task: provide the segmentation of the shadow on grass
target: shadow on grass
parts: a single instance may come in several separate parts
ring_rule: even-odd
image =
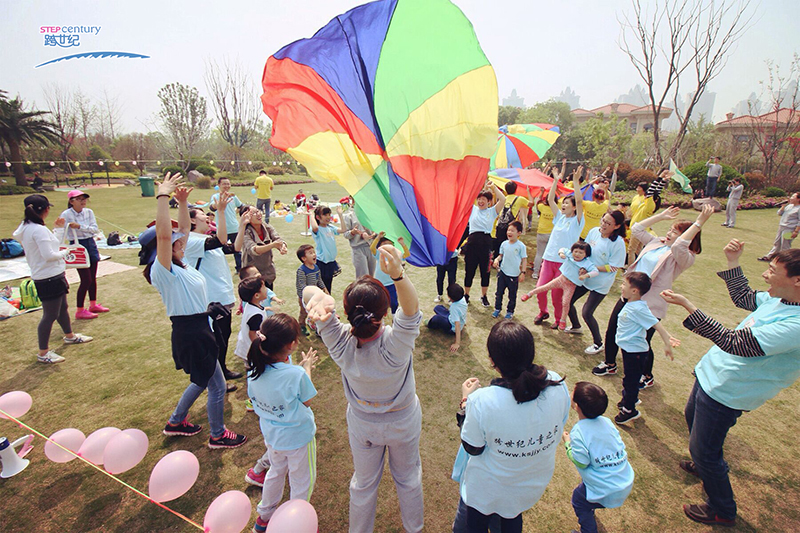
[[[43,488],[39,501],[38,508],[44,512],[55,507],[67,499],[73,496],[80,488],[84,480],[84,474],[78,473],[72,473],[61,477]]]
[[[119,508],[122,500],[122,495],[118,492],[103,495],[87,503],[80,512],[76,519],[74,531],[90,531],[100,528],[105,529],[103,526],[108,523]]]

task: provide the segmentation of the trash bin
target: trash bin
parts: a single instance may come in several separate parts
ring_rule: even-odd
[[[142,193],[141,196],[144,197],[151,197],[155,196],[154,181],[154,177],[143,176],[138,178]]]

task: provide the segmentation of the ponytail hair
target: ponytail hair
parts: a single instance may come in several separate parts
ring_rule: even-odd
[[[279,362],[285,355],[288,347],[300,337],[300,325],[294,317],[284,313],[279,313],[268,317],[263,320],[256,337],[252,342],[247,357],[247,361],[250,368],[248,377],[255,379],[264,373],[267,366]]]
[[[25,208],[24,215],[24,223],[33,223],[41,225],[44,225],[44,221],[40,214],[44,211],[43,210],[37,211],[36,207],[32,205],[28,204]]]
[[[346,287],[343,296],[343,306],[348,319],[352,327],[351,331],[354,336],[360,339],[368,339],[377,333],[381,327],[383,318],[387,314],[390,304],[390,296],[387,290],[380,281],[370,276],[363,276]]]
[[[487,347],[490,358],[506,383],[509,384],[515,399],[519,403],[524,403],[536,399],[544,389],[550,386],[559,385],[564,379],[556,381],[548,379],[548,372],[545,367],[533,363],[535,352],[534,338],[529,329],[520,323],[509,320],[504,320],[495,324],[491,330],[487,340]]]

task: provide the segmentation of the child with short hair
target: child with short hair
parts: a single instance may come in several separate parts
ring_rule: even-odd
[[[618,406],[620,411],[614,420],[621,425],[640,417],[640,413],[636,408],[639,392],[639,383],[642,376],[642,365],[648,354],[649,346],[646,336],[648,330],[652,327],[661,335],[665,346],[665,355],[673,361],[672,347],[680,346],[680,341],[670,335],[661,323],[651,312],[646,302],[640,298],[650,290],[651,280],[647,274],[640,272],[628,272],[622,280],[621,298],[626,302],[619,314],[615,342],[622,351],[624,370],[622,399]]]
[[[390,307],[393,315],[398,310],[398,301],[397,292],[394,284],[394,280],[387,274],[383,272],[380,268],[376,268],[374,277],[382,283],[389,293],[390,297]],[[386,237],[384,232],[380,232],[375,238],[370,246],[370,251],[375,257],[377,263],[379,264],[380,260],[378,249],[385,246],[390,246],[395,247],[394,242]],[[398,242],[401,246],[403,251],[402,258],[404,259],[410,256],[410,251],[404,241],[403,237],[398,237]]]
[[[496,294],[495,299],[495,309],[491,316],[495,318],[499,317],[502,307],[504,291],[508,288],[509,298],[505,319],[512,319],[516,304],[519,282],[524,280],[524,274],[527,269],[527,247],[518,239],[523,229],[521,221],[515,220],[508,224],[507,233],[507,239],[500,244],[499,255],[494,261],[494,267],[498,269]]]
[[[257,508],[258,516],[253,530],[260,533],[266,531],[267,523],[279,505],[284,491],[285,479],[288,472],[292,499],[310,500],[316,477],[316,447],[315,438],[316,428],[313,411],[308,407],[317,392],[310,378],[311,371],[318,359],[314,349],[304,352],[299,366],[292,365],[289,360],[291,353],[298,348],[300,330],[298,321],[283,312],[264,319],[248,353],[248,395],[258,415],[270,465],[263,482],[262,498]]]
[[[434,307],[434,315],[427,323],[428,328],[441,330],[455,335],[455,341],[450,348],[450,352],[455,352],[459,349],[461,341],[461,335],[466,322],[467,310],[467,303],[464,297],[464,289],[459,285],[454,283],[448,286],[447,293],[449,299],[451,303],[449,309],[440,304]]]
[[[603,388],[586,381],[576,383],[572,398],[572,407],[577,412],[579,420],[570,432],[564,431],[562,437],[568,457],[575,465],[583,481],[573,491],[572,504],[580,525],[580,533],[594,533],[598,532],[594,509],[620,507],[631,492],[634,479],[634,472],[628,460],[625,446],[616,427],[607,417],[601,416],[608,408],[608,398]]]
[[[563,248],[559,250],[558,254],[564,261],[560,267],[561,275],[551,281],[536,288],[520,298],[523,302],[537,294],[555,289],[562,289],[562,309],[569,309],[572,297],[577,286],[583,286],[586,279],[600,274],[594,262],[590,259],[592,250],[588,243],[581,241],[576,241],[569,251]],[[566,315],[563,315],[562,320],[553,324],[552,329],[558,329],[562,331],[566,330]]]
[[[296,254],[301,263],[296,272],[296,287],[300,310],[298,321],[300,324],[301,333],[305,336],[309,336],[309,332],[306,325],[307,313],[302,296],[304,288],[308,286],[316,286],[328,294],[327,288],[322,280],[321,271],[317,263],[317,258],[314,246],[307,244],[303,244],[297,249]]]
[[[341,273],[341,269],[336,261],[337,251],[335,236],[344,233],[343,228],[331,225],[332,218],[331,209],[325,206],[319,206],[314,211],[314,216],[309,218],[312,234],[317,250],[317,264],[321,272],[321,277],[329,294],[332,289],[332,282],[333,278]],[[342,218],[342,212],[340,207],[338,211],[340,223]]]
[[[236,347],[234,354],[246,361],[251,343],[256,337],[262,322],[265,318],[274,314],[272,302],[279,304],[285,303],[271,290],[267,287],[260,276],[246,278],[239,283],[238,290],[239,296],[242,302],[242,319]]]

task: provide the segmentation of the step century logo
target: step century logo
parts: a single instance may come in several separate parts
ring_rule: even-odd
[[[100,34],[102,26],[68,25],[39,26],[39,33],[43,35],[45,47],[72,49],[79,47],[92,39]],[[67,60],[76,59],[135,58],[146,59],[151,56],[136,53],[117,51],[102,51],[97,51],[69,54],[39,64],[34,67],[36,68]]]

